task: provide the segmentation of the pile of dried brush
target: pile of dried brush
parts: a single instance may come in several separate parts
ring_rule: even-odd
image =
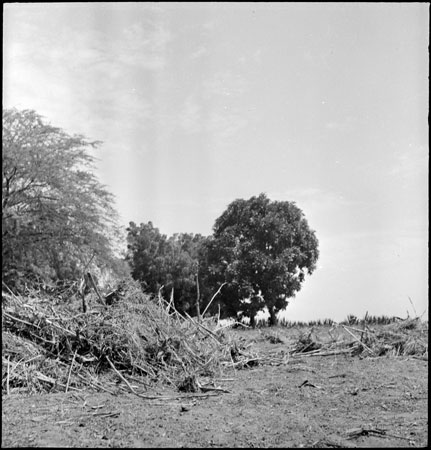
[[[371,346],[376,356],[386,355],[403,356],[414,355],[424,357],[428,357],[428,323],[421,322],[419,318],[410,318],[405,320],[401,320],[396,323],[389,324],[375,330],[374,333],[369,333],[368,342]]]
[[[111,306],[97,305],[84,314],[72,303],[53,306],[52,298],[24,297],[2,292],[2,393],[20,392],[29,393],[77,390],[89,387],[114,393],[123,387],[137,393],[135,384],[145,389],[158,383],[168,384],[184,391],[195,391],[202,387],[198,377],[215,377],[221,375],[222,363],[231,361],[230,349],[233,343],[224,341],[222,331],[217,331],[215,323],[203,320],[199,322],[192,318],[182,316],[162,298],[153,299],[142,293],[138,286],[130,283],[124,290],[122,295]]]
[[[331,339],[324,340],[320,338],[313,328],[307,332],[302,332],[292,346],[291,355],[312,356],[323,356],[346,353],[354,356],[358,355],[369,356],[415,356],[428,359],[428,322],[423,322],[418,318],[409,318],[392,324],[371,327],[365,324],[362,329],[353,326],[337,325],[328,330]]]

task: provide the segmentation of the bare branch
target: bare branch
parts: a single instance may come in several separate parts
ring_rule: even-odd
[[[222,287],[228,283],[224,281],[215,294],[213,296],[207,306],[202,314],[202,318],[204,318],[204,316],[209,307],[215,298],[220,292]]]

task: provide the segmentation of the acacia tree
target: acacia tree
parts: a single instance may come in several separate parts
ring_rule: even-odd
[[[120,266],[112,246],[117,226],[117,214],[113,207],[113,197],[98,180],[94,174],[94,159],[88,152],[88,148],[97,147],[100,142],[92,142],[80,135],[71,136],[62,130],[47,123],[33,110],[3,109],[2,196],[2,277],[14,286],[19,278],[35,276],[46,280],[75,278],[83,267],[92,258],[96,267]]]
[[[238,199],[231,203],[226,210],[215,222],[213,238],[209,245],[210,268],[219,274],[229,285],[229,298],[224,297],[224,301],[230,303],[229,307],[237,311],[242,310],[250,319],[252,326],[257,312],[266,306],[270,313],[270,325],[276,324],[276,313],[288,305],[287,299],[293,297],[300,289],[306,274],[311,274],[315,270],[318,257],[318,242],[314,231],[310,229],[302,211],[293,202],[281,201],[270,201],[264,193],[246,200]]]

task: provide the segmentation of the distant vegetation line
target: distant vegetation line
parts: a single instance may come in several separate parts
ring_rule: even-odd
[[[293,327],[297,328],[306,327],[328,326],[341,325],[362,325],[366,324],[375,325],[385,325],[397,322],[404,319],[400,317],[383,315],[379,316],[368,315],[364,318],[360,319],[353,315],[348,315],[342,322],[338,322],[330,318],[306,321],[294,321],[283,318],[279,318],[278,325],[282,327]],[[258,327],[263,327],[267,326],[267,320],[258,318],[256,325]]]

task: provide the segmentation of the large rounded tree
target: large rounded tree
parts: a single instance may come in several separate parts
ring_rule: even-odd
[[[250,317],[250,322],[254,326],[254,319],[257,312],[266,306],[270,314],[270,324],[274,326],[278,312],[287,306],[289,298],[293,297],[300,289],[306,274],[310,274],[315,270],[318,257],[318,241],[313,230],[309,226],[302,212],[294,202],[269,200],[264,193],[246,200],[239,199],[232,202],[221,216],[215,221],[213,238],[210,244],[210,257],[212,268],[228,283],[230,295],[228,300],[230,309],[240,310]]]

